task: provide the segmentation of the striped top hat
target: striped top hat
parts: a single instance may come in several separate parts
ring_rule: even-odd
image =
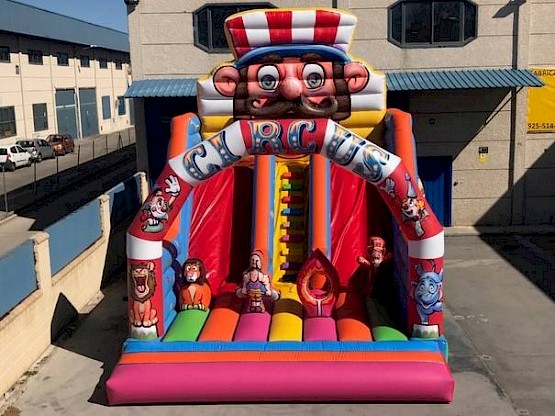
[[[236,64],[244,65],[253,60],[257,56],[256,51],[263,49],[259,52],[284,54],[288,49],[292,51],[291,56],[306,51],[322,53],[327,57],[336,60],[349,61],[346,53],[350,45],[357,19],[354,15],[335,9],[269,9],[250,11],[230,16],[225,22],[225,29],[227,38],[235,58],[239,60]]]

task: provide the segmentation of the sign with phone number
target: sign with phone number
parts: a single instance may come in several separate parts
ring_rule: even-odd
[[[555,68],[531,68],[530,71],[544,81],[545,85],[541,87],[528,88],[528,110],[527,133],[546,133],[555,132]]]

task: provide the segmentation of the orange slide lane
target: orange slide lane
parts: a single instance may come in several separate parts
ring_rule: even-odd
[[[268,245],[270,237],[269,222],[268,217],[273,208],[270,205],[271,194],[274,191],[269,189],[271,168],[272,160],[272,156],[265,156],[261,155],[256,158],[255,167],[255,184],[254,195],[256,195],[254,219],[254,230],[253,234],[254,238],[253,245],[254,249],[259,250],[263,253],[266,267],[268,266],[268,258],[273,254],[268,252]]]
[[[225,293],[217,298],[208,318],[199,336],[198,341],[224,341],[222,342],[232,341],[234,333],[238,323],[241,309],[243,304],[243,300],[238,298],[234,293]]]
[[[328,218],[326,210],[327,206],[327,181],[330,179],[326,177],[326,169],[327,159],[323,156],[319,155],[315,155],[311,158],[312,170],[313,168],[312,181],[312,213],[313,217],[312,222],[312,251],[319,249],[330,258],[331,253],[328,253],[328,238],[332,237],[327,235],[327,226]]]
[[[336,322],[338,337],[338,341],[372,341],[373,339],[371,331],[368,324],[368,317],[363,297],[360,294],[351,292],[341,292],[336,302]]]

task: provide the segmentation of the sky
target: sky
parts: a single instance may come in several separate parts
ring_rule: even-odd
[[[14,0],[20,3],[28,4],[46,10],[72,17],[92,23],[125,32],[128,32],[127,23],[127,10],[123,0]]]

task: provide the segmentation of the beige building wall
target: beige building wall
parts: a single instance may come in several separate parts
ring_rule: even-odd
[[[10,63],[0,62],[0,107],[14,106],[17,132],[15,136],[0,139],[1,143],[10,143],[20,139],[36,137],[44,138],[49,134],[57,132],[57,120],[55,98],[55,93],[57,89],[74,90],[89,88],[96,88],[96,93],[99,134],[108,133],[129,127],[131,118],[127,100],[125,114],[120,116],[117,110],[117,97],[123,96],[131,82],[131,73],[128,55],[125,53],[46,40],[35,39],[13,34],[1,33],[0,38],[0,46],[10,47]],[[33,115],[33,104],[47,104],[48,129],[35,131]],[[104,121],[102,117],[101,95],[109,95],[111,105],[111,117]],[[28,50],[40,50],[43,54],[43,65],[29,63]],[[58,65],[57,53],[67,53],[69,61],[67,66]],[[90,57],[90,68],[82,67],[80,61],[81,54]],[[108,58],[108,69],[100,69],[98,59],[101,56]],[[115,69],[115,60],[122,60],[122,69]]]
[[[555,174],[555,134],[526,135],[527,88],[515,89],[497,89],[409,92],[409,110],[414,116],[414,129],[419,156],[449,156],[453,157],[452,208],[453,225],[494,225],[555,223],[555,211],[546,209],[555,202],[555,185],[541,179]],[[351,53],[365,60],[377,70],[388,71],[455,69],[524,68],[535,66],[555,67],[555,18],[555,0],[530,0],[518,6],[504,0],[474,0],[478,8],[477,38],[463,47],[419,48],[401,48],[388,41],[388,8],[396,2],[391,0],[337,0],[337,7],[349,10],[359,18]],[[204,75],[221,62],[233,59],[231,54],[208,53],[194,45],[193,12],[206,4],[230,3],[224,0],[209,1],[191,0],[152,0],[139,3],[129,14],[130,44],[135,79],[192,78]],[[332,1],[275,0],[269,3],[279,7],[332,7]],[[478,147],[488,147],[487,161],[479,160]]]

